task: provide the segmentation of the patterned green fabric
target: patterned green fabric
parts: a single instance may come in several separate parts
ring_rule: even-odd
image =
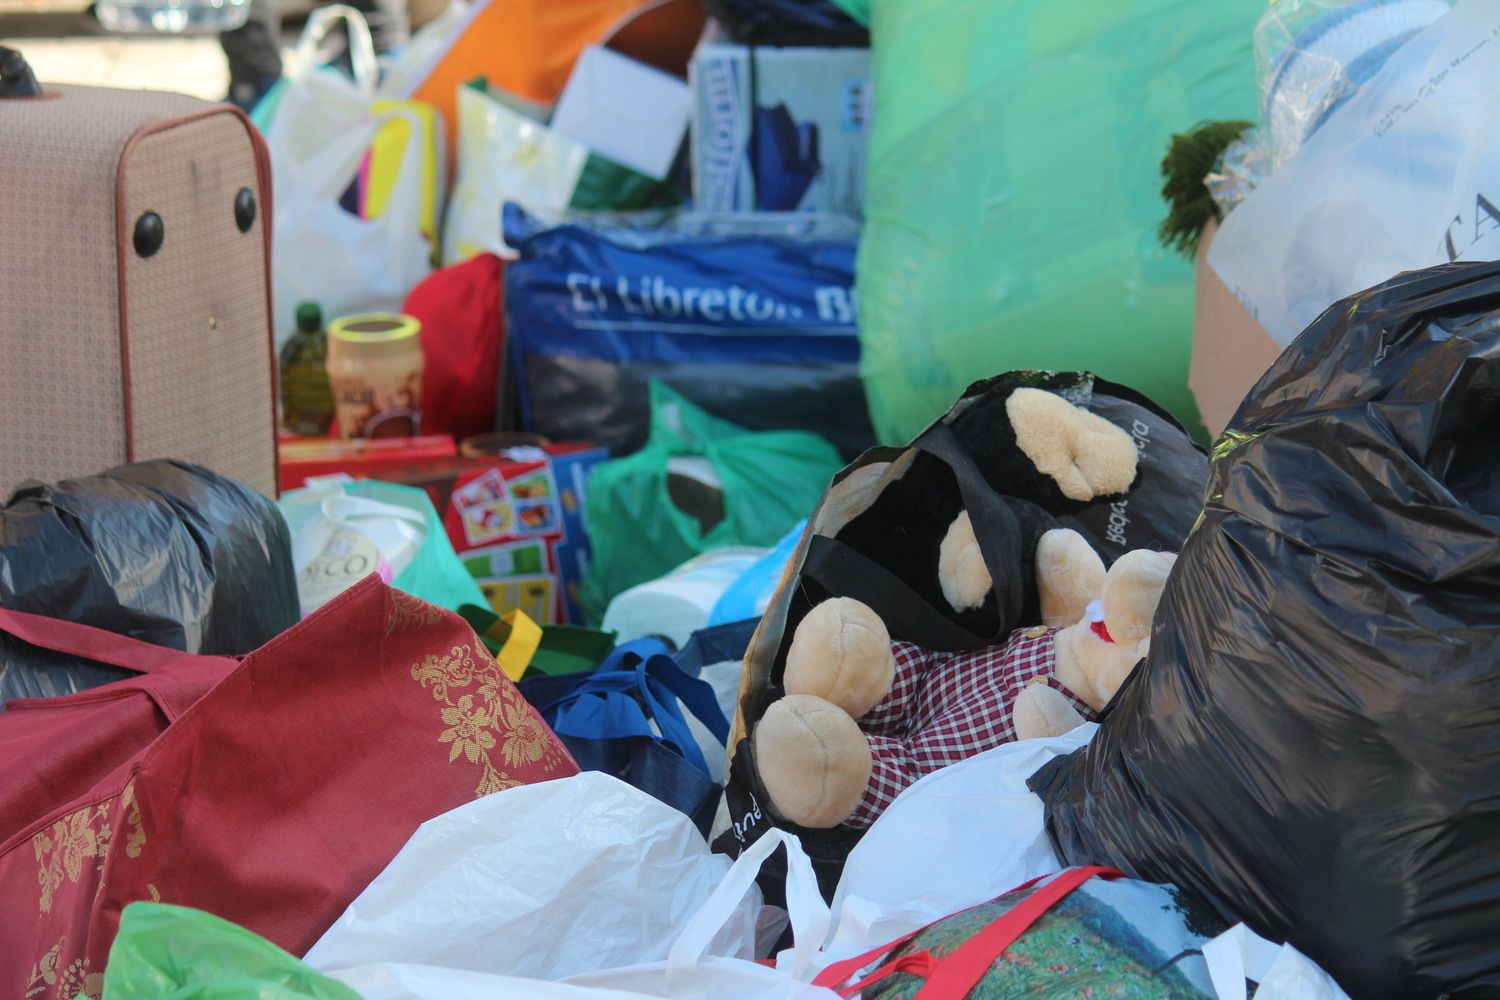
[[[1187,912],[1169,887],[1125,882],[1100,889],[1097,879],[1054,905],[1006,951],[969,995],[970,1000],[1018,1000],[1022,998],[1068,998],[1154,1000],[1213,1000],[1199,950],[1206,938],[1193,932],[1203,918]],[[941,961],[1030,895],[1034,889],[1011,894],[935,923],[890,957],[926,950]],[[910,1000],[923,987],[923,979],[901,972],[863,991],[865,1000]],[[1105,896],[1120,897],[1119,887],[1132,899],[1123,909]],[[1138,926],[1140,915],[1150,913],[1151,931]]]

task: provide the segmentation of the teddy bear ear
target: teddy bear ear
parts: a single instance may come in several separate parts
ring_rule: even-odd
[[[1134,549],[1119,558],[1108,572],[1103,595],[1104,620],[1111,635],[1119,642],[1140,641],[1148,638],[1156,609],[1177,558],[1175,554]]]
[[[1074,405],[1054,393],[1028,387],[1015,390],[1006,401],[1006,409],[1018,446],[1041,474],[1051,478],[1064,496],[1073,501],[1083,502],[1127,492],[1136,477],[1139,451],[1128,433],[1108,421]]]
[[[1102,595],[1106,580],[1106,571],[1102,558],[1079,532],[1061,528],[1048,531],[1039,539],[1035,555],[1036,573],[1043,623],[1052,627],[1065,627],[1081,621],[1090,603]]]

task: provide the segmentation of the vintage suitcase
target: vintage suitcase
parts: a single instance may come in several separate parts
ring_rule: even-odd
[[[19,55],[0,47],[0,500],[26,478],[54,482],[139,460],[173,457],[198,464],[275,496],[275,376],[268,285],[270,170],[260,136],[237,110],[178,95],[62,86],[37,88]]]

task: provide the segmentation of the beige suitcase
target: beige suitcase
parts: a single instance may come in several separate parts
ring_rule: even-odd
[[[89,475],[126,462],[168,457],[197,463],[274,496],[276,483],[275,375],[269,297],[270,171],[264,144],[238,110],[174,94],[46,85],[34,96],[29,71],[14,53],[0,47],[0,503],[19,482]]]

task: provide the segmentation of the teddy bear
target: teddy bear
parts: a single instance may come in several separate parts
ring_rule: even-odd
[[[1176,555],[1145,550],[1127,552],[1109,570],[1078,532],[1057,528],[1043,535],[1037,550],[1037,586],[1053,615],[1073,617],[1065,628],[1045,623],[1015,630],[1002,644],[960,653],[933,652],[892,638],[877,613],[851,598],[832,598],[814,607],[798,627],[787,655],[783,697],[770,705],[755,729],[752,745],[756,769],[778,815],[803,827],[867,827],[902,790],[927,773],[1014,740],[1060,735],[1097,717],[1147,651],[1152,617]]]
[[[1001,446],[1023,454],[1035,471],[1029,482],[1008,484],[1026,497],[1015,507],[1033,512],[1033,544],[1015,564],[1035,578],[993,581],[969,515],[961,509],[950,523],[933,560],[941,596],[960,615],[1025,590],[1028,607],[1039,609],[1039,624],[1015,630],[995,645],[956,651],[931,650],[892,636],[878,613],[852,597],[829,595],[804,615],[786,652],[781,698],[768,706],[750,736],[755,771],[776,815],[804,828],[867,827],[900,791],[925,774],[1011,740],[1059,734],[1097,716],[1145,653],[1151,621],[1174,556],[1145,550],[1126,553],[1109,568],[1078,532],[1056,527],[1044,510],[1123,493],[1136,478],[1136,445],[1124,432],[1051,392],[1021,387],[1006,396],[996,424],[1006,435]],[[907,576],[923,572],[916,564],[901,567]]]

